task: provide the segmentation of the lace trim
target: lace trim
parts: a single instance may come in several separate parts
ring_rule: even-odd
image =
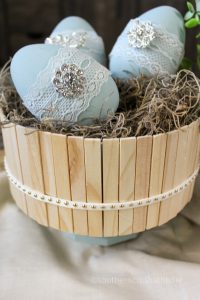
[[[155,32],[155,37],[146,48],[135,48],[130,45],[128,41],[128,37],[129,31],[124,32],[118,39],[109,56],[116,56],[121,57],[122,55],[126,55],[130,61],[134,58],[140,67],[146,69],[153,75],[160,74],[164,74],[169,72],[169,70],[173,70],[173,72],[176,72],[183,58],[184,54],[184,44],[180,41],[176,35],[168,32],[162,27],[154,24],[152,25]]]
[[[35,82],[32,86],[27,94],[23,99],[25,105],[30,111],[34,115],[39,119],[48,118],[56,120],[63,120],[71,122],[76,122],[80,114],[88,108],[92,99],[100,93],[102,86],[108,79],[110,73],[106,68],[99,64],[92,58],[88,56],[76,49],[61,47],[55,56],[51,57],[45,69],[44,69],[38,74]],[[63,64],[67,64],[74,65],[84,72],[85,82],[83,93],[74,98],[68,97],[68,98],[57,92],[52,81],[55,75],[55,73]]]

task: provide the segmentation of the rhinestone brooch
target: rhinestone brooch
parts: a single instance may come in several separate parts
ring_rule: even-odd
[[[63,96],[67,98],[75,98],[79,96],[83,93],[85,87],[86,79],[84,75],[84,72],[74,64],[63,64],[56,72],[54,77],[53,80],[53,84],[57,92]]]
[[[129,45],[130,46],[134,48],[144,48],[148,47],[152,40],[153,41],[155,37],[155,32],[154,28],[150,22],[148,22],[142,21],[138,19],[132,22],[132,27],[127,33]]]
[[[55,36],[46,38],[45,41],[46,44],[56,44],[64,46],[67,46],[71,48],[79,48],[84,47],[87,39],[87,32],[83,31],[79,32],[73,32],[67,35],[59,34]]]

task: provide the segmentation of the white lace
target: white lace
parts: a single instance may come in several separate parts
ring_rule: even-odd
[[[39,119],[48,118],[56,120],[62,120],[72,122],[76,122],[80,114],[88,108],[92,99],[100,93],[102,85],[108,80],[110,73],[107,69],[99,64],[92,58],[88,56],[76,49],[61,47],[55,56],[51,57],[47,65],[37,76],[36,80],[23,100],[25,105],[30,111],[34,115]],[[63,63],[70,64],[74,64],[79,68],[83,70],[86,81],[85,87],[83,93],[74,99],[70,99],[62,96],[56,91],[52,81],[56,71]]]
[[[90,54],[95,53],[103,56],[105,52],[104,45],[104,43],[101,37],[96,34],[95,32],[91,31],[75,30],[77,31],[70,30],[66,30],[64,31],[52,33],[50,37],[45,40],[45,43],[50,44],[56,44],[64,46],[66,46],[74,48],[81,48],[82,51],[85,51]],[[79,43],[79,35],[84,35],[85,39],[84,43]],[[57,39],[56,41],[56,37],[59,37],[63,38],[67,37],[67,41],[62,42],[64,41]]]
[[[134,58],[135,62],[137,62],[140,67],[149,71],[153,75],[170,73],[170,71],[176,72],[183,58],[184,54],[184,45],[178,38],[175,34],[170,33],[160,26],[153,24],[155,32],[155,37],[148,47],[144,48],[134,48],[129,45],[127,35],[128,31],[119,36],[118,41],[113,48],[109,56],[119,56],[126,55],[130,61]]]

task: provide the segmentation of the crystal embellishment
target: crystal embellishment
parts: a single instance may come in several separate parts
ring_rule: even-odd
[[[71,48],[79,48],[84,47],[87,39],[87,32],[83,31],[77,32],[73,32],[65,35],[61,34],[55,35],[56,36],[46,38],[45,43],[48,44],[56,44],[64,46],[67,46]]]
[[[55,75],[53,79],[53,84],[57,92],[66,98],[70,98],[72,99],[77,97],[81,95],[84,91],[85,86],[86,82],[86,79],[84,75],[84,72],[74,64],[63,64],[58,70],[57,68]]]
[[[147,21],[142,21],[138,19],[132,22],[132,27],[127,33],[129,45],[130,46],[134,48],[144,48],[148,47],[151,42],[152,41],[153,41],[156,36],[155,37],[155,32],[154,27],[153,27],[151,22]]]

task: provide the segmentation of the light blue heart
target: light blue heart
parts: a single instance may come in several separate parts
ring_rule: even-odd
[[[28,94],[29,90],[35,82],[38,74],[47,66],[49,59],[53,56],[55,56],[60,48],[60,46],[54,45],[37,44],[35,45],[31,45],[24,47],[17,52],[14,56],[11,63],[11,76],[15,86],[23,101],[25,97]],[[103,83],[100,93],[95,97],[91,100],[90,105],[86,110],[79,115],[78,122],[82,124],[91,124],[94,120],[99,118],[104,120],[107,116],[108,112],[113,113],[115,112],[118,106],[119,102],[119,95],[117,87],[110,75],[108,79],[104,84]],[[53,111],[51,116],[50,114],[49,117],[54,118]],[[38,119],[38,114],[34,116]],[[28,107],[27,103],[23,104]],[[53,83],[50,81],[49,85]]]
[[[161,6],[146,12],[139,17],[140,20],[146,21],[150,21],[154,24],[160,25],[169,32],[176,35],[179,40],[184,44],[185,42],[185,36],[184,21],[182,16],[175,8],[168,6]],[[127,54],[121,51],[121,56],[115,56],[115,52],[110,58],[110,66],[109,66],[113,76],[123,79],[127,79],[133,76],[139,76],[143,74],[147,76],[152,76],[147,67],[145,69],[141,67],[137,60],[137,59],[134,55],[134,50],[132,51],[133,53],[131,60],[127,58]],[[129,42],[125,41],[127,42],[116,40],[116,47],[121,47],[122,50],[125,45],[123,44]],[[129,22],[121,34],[125,33],[129,30],[131,26],[131,22]],[[174,69],[169,70],[169,73],[174,73]],[[173,59],[177,59],[175,56]]]

